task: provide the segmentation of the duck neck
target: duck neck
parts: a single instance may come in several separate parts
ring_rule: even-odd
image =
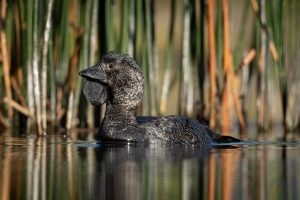
[[[117,105],[107,102],[105,118],[105,120],[112,121],[116,124],[120,124],[118,123],[124,124],[122,123],[131,124],[136,124],[136,108],[131,108],[125,107],[121,105]]]
[[[99,130],[101,134],[101,136],[105,138],[122,140],[131,141],[142,141],[145,139],[143,134],[145,130],[141,127],[138,126],[136,119],[136,115],[135,108],[130,109],[123,107],[119,105],[115,105],[108,103],[107,102],[106,112],[105,116],[102,122]]]
[[[133,82],[131,78],[128,80],[124,78],[124,86],[117,85],[113,88],[108,88],[108,97],[105,116],[102,122],[99,130],[101,134],[104,138],[125,140],[128,141],[145,141],[145,129],[137,124],[136,115],[136,109],[143,96],[143,78],[139,76],[139,79]]]

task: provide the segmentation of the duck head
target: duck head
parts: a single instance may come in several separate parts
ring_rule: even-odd
[[[83,88],[83,92],[85,96],[90,103],[94,105],[100,105],[106,102],[113,105],[117,105],[125,107],[132,108],[136,107],[142,99],[144,90],[144,80],[139,66],[132,57],[126,54],[118,53],[114,52],[110,52],[104,55],[99,63],[89,68],[83,70],[78,73],[84,78]]]

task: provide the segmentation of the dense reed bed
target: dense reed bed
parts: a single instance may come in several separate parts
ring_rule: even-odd
[[[74,127],[86,127],[93,128],[98,126],[103,115],[104,107],[93,107],[86,102],[81,91],[82,80],[78,76],[78,71],[96,63],[104,53],[113,50],[133,55],[142,68],[145,76],[146,86],[145,98],[138,111],[141,114],[161,115],[178,114],[194,117],[214,128],[220,127],[223,133],[227,134],[239,127],[242,134],[250,124],[265,132],[279,123],[287,132],[300,127],[300,107],[299,78],[300,45],[297,10],[300,6],[297,0],[281,1],[250,0],[246,1],[230,0],[215,1],[179,0],[175,1],[133,0],[108,0],[104,1],[90,0],[85,1],[73,0],[56,1],[52,0],[19,0],[11,1],[1,0],[0,47],[0,124],[1,128],[16,127],[27,127],[28,132],[35,132],[39,135],[46,135],[54,127],[60,127],[69,130]]]

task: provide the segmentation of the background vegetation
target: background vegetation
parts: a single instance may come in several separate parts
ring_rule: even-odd
[[[260,130],[267,130],[281,124],[285,131],[299,129],[300,97],[299,87],[300,35],[298,12],[300,4],[297,0],[276,1],[254,0],[206,0],[174,0],[164,1],[146,0],[142,1],[132,0],[89,0],[85,1],[75,0],[56,1],[52,0],[1,0],[0,47],[0,124],[2,128],[15,127],[26,127],[40,135],[54,132],[51,127],[60,127],[69,130],[73,127],[98,127],[104,108],[93,107],[86,102],[81,91],[82,79],[78,77],[78,71],[97,62],[105,52],[113,50],[131,54],[142,67],[146,82],[146,90],[144,99],[138,113],[155,115],[178,114],[194,117],[209,124],[213,128],[221,127],[223,133],[236,132],[244,133],[247,127],[256,127]]]

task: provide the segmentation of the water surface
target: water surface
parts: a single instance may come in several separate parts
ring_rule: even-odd
[[[31,136],[24,138],[9,137],[1,134],[0,139],[0,199],[131,199],[263,199],[300,199],[300,142],[278,142],[243,145],[224,146],[212,149],[205,149],[197,147],[177,146],[142,146],[124,143],[120,144],[105,144],[97,142],[92,137],[88,138],[83,137],[67,138],[59,136],[48,136],[44,138],[36,138]]]

